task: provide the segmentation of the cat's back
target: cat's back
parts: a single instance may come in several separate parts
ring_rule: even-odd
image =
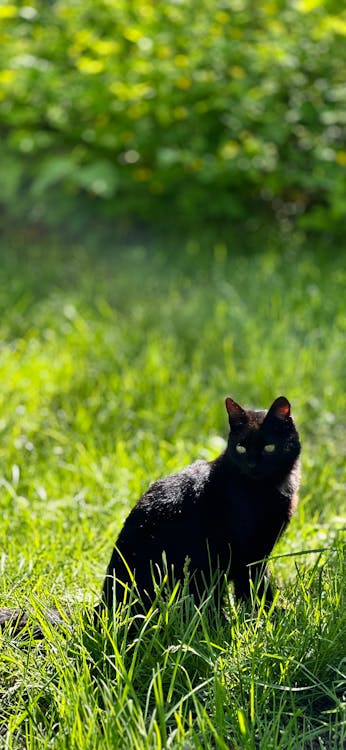
[[[179,550],[182,544],[181,565],[194,539],[193,544],[206,534],[206,488],[210,479],[211,465],[206,461],[199,460],[179,471],[153,482],[131,511],[124,524],[117,541],[117,546],[125,557],[134,561],[140,558],[142,562],[148,558],[161,560],[163,549],[176,563],[179,557]]]
[[[133,511],[153,512],[158,513],[163,512],[166,516],[170,508],[172,512],[179,507],[180,511],[184,505],[193,505],[197,503],[205,493],[209,483],[211,474],[212,464],[204,460],[197,460],[176,473],[170,474],[153,482],[148,489],[139,500]]]

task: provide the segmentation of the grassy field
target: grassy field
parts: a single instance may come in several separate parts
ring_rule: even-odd
[[[284,251],[271,246],[253,255],[228,254],[220,244],[204,257],[194,243],[177,255],[139,247],[96,253],[79,248],[9,243],[0,246],[1,488],[1,606],[26,606],[35,612],[46,633],[45,645],[23,643],[6,632],[0,639],[0,748],[20,748],[185,749],[340,750],[346,746],[346,583],[345,568],[346,320],[345,301],[346,267],[344,258],[286,240]],[[114,540],[129,509],[151,480],[180,468],[197,458],[213,458],[222,450],[228,427],[223,397],[228,394],[242,404],[266,408],[281,393],[290,399],[303,444],[303,474],[300,506],[288,532],[276,548],[272,568],[280,587],[275,612],[250,614],[229,603],[229,620],[209,624],[204,614],[180,599],[151,612],[135,642],[129,639],[126,613],[101,637],[94,633],[87,616],[97,601]],[[70,610],[72,625],[57,632],[44,622],[44,610],[48,605]]]

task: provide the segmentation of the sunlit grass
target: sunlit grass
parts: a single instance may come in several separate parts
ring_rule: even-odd
[[[346,741],[344,696],[346,647],[344,543],[345,511],[345,290],[346,270],[339,258],[322,257],[294,244],[283,253],[268,249],[250,258],[218,251],[206,258],[195,247],[177,257],[137,248],[100,255],[79,249],[1,247],[1,415],[1,598],[3,606],[29,605],[46,631],[46,647],[19,642],[6,633],[0,644],[1,685],[0,740],[4,747],[157,748],[341,748]],[[205,615],[178,601],[151,613],[134,642],[124,613],[98,637],[87,622],[92,603],[96,602],[113,544],[125,515],[149,482],[200,457],[211,459],[220,452],[228,429],[223,397],[228,393],[242,404],[266,407],[281,393],[290,399],[303,442],[303,477],[300,508],[274,555],[273,568],[281,589],[275,614],[250,615],[229,605],[229,621],[209,622]],[[45,605],[71,610],[72,628],[57,632],[44,622]]]

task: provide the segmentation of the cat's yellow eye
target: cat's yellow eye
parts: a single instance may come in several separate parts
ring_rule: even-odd
[[[245,446],[241,445],[242,444],[237,444],[236,447],[237,452],[241,454],[242,454],[246,453],[246,449]]]
[[[271,453],[275,451],[275,444],[268,444],[264,446],[264,451],[268,453]]]

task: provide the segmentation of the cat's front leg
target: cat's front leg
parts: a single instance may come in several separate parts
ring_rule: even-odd
[[[240,566],[233,576],[235,599],[239,602],[246,602],[254,599],[261,600],[265,596],[265,605],[269,607],[273,600],[273,590],[270,581],[270,576],[268,568],[263,564]]]

